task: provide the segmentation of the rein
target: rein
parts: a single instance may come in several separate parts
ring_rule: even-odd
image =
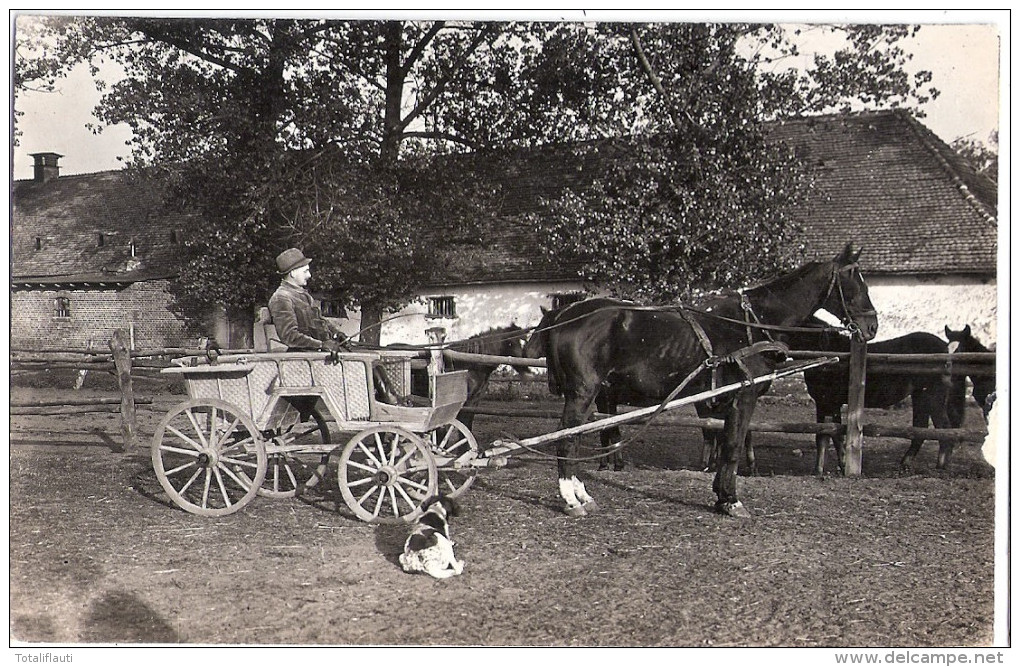
[[[742,360],[748,356],[768,351],[787,353],[789,349],[785,344],[776,342],[769,336],[769,331],[818,333],[829,331],[848,331],[852,334],[860,330],[853,318],[855,315],[874,314],[874,311],[852,311],[847,302],[839,274],[845,271],[849,272],[860,266],[856,262],[843,267],[833,266],[827,290],[819,303],[826,302],[837,288],[843,315],[844,328],[830,327],[800,327],[764,324],[755,312],[749,298],[742,290],[737,292],[745,318],[737,319],[685,305],[673,306],[636,306],[615,304],[561,321],[540,330],[545,331],[577,321],[600,312],[612,309],[659,312],[679,312],[699,339],[707,357],[663,399],[654,413],[649,416],[638,431],[617,443],[611,448],[589,456],[577,457],[561,457],[524,445],[515,439],[517,446],[541,457],[576,462],[603,459],[618,453],[638,439],[651,424],[664,410],[666,405],[673,400],[702,372],[712,369],[712,385],[716,385],[717,373],[722,365],[734,363],[750,381],[752,375]],[[694,314],[746,327],[749,345],[721,358],[713,354],[711,343],[704,329],[690,314]],[[753,342],[752,328],[763,330],[769,341]]]
[[[699,375],[706,370],[715,368],[726,363],[734,363],[745,373],[747,386],[751,386],[753,377],[742,361],[746,357],[769,351],[788,352],[786,344],[769,341],[761,341],[735,351],[724,357],[709,357],[705,359],[680,382],[659,404],[655,412],[648,416],[639,429],[627,438],[620,441],[611,448],[589,456],[579,457],[563,457],[545,452],[524,444],[517,438],[512,436],[508,439],[519,447],[542,458],[578,462],[582,462],[606,458],[626,448],[639,439],[657,417],[665,411],[665,407],[672,401]]]
[[[474,336],[466,339],[441,343],[427,343],[418,345],[408,344],[402,344],[401,350],[410,351],[423,351],[455,349],[468,343],[479,343],[483,341],[496,340],[500,342],[517,338],[523,338],[537,327],[523,328],[516,331],[503,331]],[[380,325],[386,322],[403,317],[410,317],[414,315],[409,313],[395,316],[383,320],[378,324],[367,327],[354,334],[349,338],[354,338],[362,332]],[[387,350],[387,346],[375,346],[358,342],[350,344],[356,348],[372,350]]]
[[[568,461],[581,462],[606,458],[628,446],[639,437],[664,410],[666,405],[676,397],[693,379],[710,366],[711,358],[706,358],[678,385],[660,403],[657,410],[644,422],[639,430],[628,438],[619,442],[612,448],[590,456],[580,457],[561,457],[523,444],[515,437],[509,439],[518,447],[537,455],[542,458]]]

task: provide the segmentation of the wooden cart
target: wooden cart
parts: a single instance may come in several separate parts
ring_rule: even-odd
[[[428,404],[417,408],[392,405],[375,400],[372,365],[380,364],[393,386],[404,395],[409,393],[412,360],[421,355],[414,351],[374,351],[341,353],[307,352],[258,353],[215,358],[185,357],[163,372],[182,377],[190,398],[170,411],[158,426],[150,446],[153,465],[161,486],[179,507],[199,515],[220,516],[236,512],[258,496],[289,498],[321,480],[331,459],[335,457],[340,491],[349,508],[362,520],[377,522],[405,522],[419,517],[423,501],[440,491],[454,497],[464,492],[472,482],[474,469],[453,466],[439,470],[435,460],[451,461],[477,454],[478,443],[468,429],[455,418],[466,398],[466,371],[441,373],[431,364]],[[332,431],[350,436],[342,446],[333,443]]]

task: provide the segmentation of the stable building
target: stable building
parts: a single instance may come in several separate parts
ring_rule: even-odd
[[[810,197],[793,215],[804,228],[807,259],[829,259],[851,239],[864,246],[862,264],[880,320],[879,340],[921,330],[941,336],[946,325],[958,330],[968,323],[981,341],[994,344],[997,334],[997,188],[905,110],[798,118],[771,124],[770,137],[791,147],[808,168],[814,185]],[[226,348],[250,348],[254,313],[231,317],[215,305],[201,312],[184,312],[174,301],[170,288],[175,276],[183,213],[166,210],[160,188],[131,169],[61,177],[57,153],[35,153],[35,178],[13,183],[11,341],[13,348],[56,349],[104,345],[117,327],[130,331],[136,348],[195,346],[202,337],[213,336]],[[550,261],[542,251],[543,239],[526,221],[542,197],[552,197],[582,180],[587,165],[570,151],[551,149],[520,151],[503,161],[495,176],[505,192],[502,216],[478,249],[465,253],[449,276],[419,291],[419,297],[388,319],[382,329],[382,342],[425,343],[427,328],[444,327],[448,340],[463,339],[493,327],[537,325],[543,307],[556,307],[588,295],[575,266]],[[341,323],[348,334],[361,329],[356,309]]]
[[[180,251],[179,214],[164,210],[160,189],[133,171],[126,170],[68,176],[59,175],[59,153],[36,153],[33,180],[14,182],[12,202],[11,348],[43,350],[105,348],[117,328],[127,330],[135,347],[148,349],[197,344],[205,325],[201,314],[175,312],[169,286],[176,275],[174,260]]]

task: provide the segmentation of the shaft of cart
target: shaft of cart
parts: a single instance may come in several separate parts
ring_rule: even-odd
[[[838,357],[825,357],[796,363],[771,373],[746,380],[725,385],[673,400],[665,404],[640,409],[540,435],[515,441],[495,440],[485,451],[485,456],[479,457],[473,451],[456,458],[437,459],[437,465],[445,467],[483,467],[500,468],[507,465],[509,456],[517,452],[573,436],[601,431],[614,426],[636,422],[658,413],[698,403],[746,387],[772,381],[779,378],[797,374],[806,370],[838,362]]]

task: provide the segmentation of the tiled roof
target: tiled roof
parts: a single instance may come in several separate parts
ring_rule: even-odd
[[[904,110],[845,116],[828,116],[787,121],[772,126],[772,139],[791,145],[812,170],[815,187],[804,208],[794,214],[804,226],[809,256],[819,259],[833,254],[850,238],[865,247],[861,266],[870,273],[893,274],[995,274],[997,239],[995,184],[969,167],[958,154]]]
[[[996,184],[977,174],[951,148],[903,110],[791,119],[770,126],[770,139],[790,145],[812,170],[814,186],[806,205],[792,213],[803,226],[809,259],[828,259],[852,239],[866,248],[861,263],[868,273],[924,275],[957,274],[994,275],[997,266]],[[581,180],[586,164],[566,147],[549,147],[500,157],[501,171],[494,177],[506,191],[502,220],[484,241],[484,251],[468,253],[448,280],[455,283],[577,279],[576,266],[549,262],[542,253],[544,242],[539,233],[518,215],[536,209],[540,197],[552,197]],[[617,149],[607,141],[599,147],[603,153]]]
[[[798,118],[773,124],[771,137],[792,146],[813,171],[815,188],[805,207],[793,214],[804,226],[809,257],[829,258],[851,238],[866,247],[862,260],[866,272],[878,274],[995,274],[997,238],[995,184],[971,170],[948,146],[904,111]],[[114,275],[120,280],[173,276],[177,248],[170,236],[182,215],[163,209],[159,192],[133,171],[117,171],[57,178],[46,183],[15,181],[12,232],[13,276],[70,280]],[[540,197],[552,198],[583,179],[584,164],[566,145],[503,154],[490,160],[490,178],[502,184],[504,196],[499,221],[478,248],[461,254],[443,285],[578,279],[577,267],[547,260],[542,251],[545,241],[523,215],[537,211]],[[599,146],[604,160],[607,151],[622,150],[607,143]],[[132,259],[129,243],[133,238],[137,253]],[[98,233],[104,234],[104,245],[98,244]]]
[[[159,191],[133,171],[111,171],[92,174],[64,176],[43,183],[32,180],[16,181],[13,186],[12,245],[12,280],[15,284],[37,282],[61,283],[118,282],[164,278],[175,274],[174,258],[180,249],[172,236],[182,215],[163,208]],[[130,253],[133,241],[135,254]]]

